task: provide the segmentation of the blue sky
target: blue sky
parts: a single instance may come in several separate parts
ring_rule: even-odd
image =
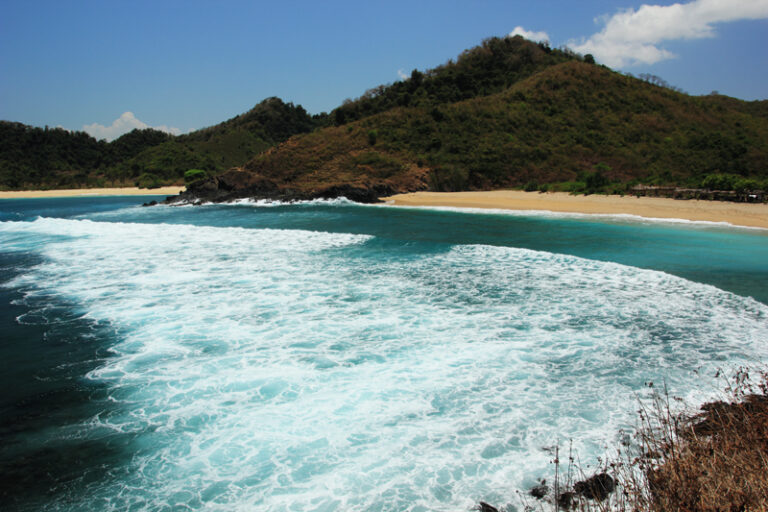
[[[516,30],[542,38],[544,32],[553,46],[568,45],[616,69],[638,74],[651,72],[694,95],[714,91],[745,99],[768,99],[768,0],[689,0],[677,5],[668,1],[600,0],[567,1],[427,0],[398,1],[212,1],[27,1],[1,0],[0,5],[0,119],[87,131],[108,139],[135,126],[150,126],[183,132],[211,125],[243,112],[266,97],[275,96],[303,105],[311,114],[330,110],[347,98],[357,97],[370,87],[398,80],[398,72],[435,67],[490,36],[503,36]]]

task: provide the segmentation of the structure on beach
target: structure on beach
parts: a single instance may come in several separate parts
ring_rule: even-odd
[[[661,197],[679,199],[695,199],[740,202],[755,203],[763,203],[768,202],[768,193],[764,190],[745,190],[741,191],[723,190],[717,190],[693,188],[667,187],[642,185],[638,185],[630,188],[631,194],[638,197],[642,196],[649,197]]]

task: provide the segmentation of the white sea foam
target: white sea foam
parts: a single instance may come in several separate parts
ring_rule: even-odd
[[[39,218],[33,222],[7,222],[0,225],[5,239],[17,233],[57,236],[38,248],[45,261],[10,284],[74,300],[92,318],[113,323],[122,334],[108,363],[87,376],[110,387],[110,398],[121,405],[116,412],[95,417],[82,429],[94,437],[103,429],[135,433],[135,456],[127,476],[115,482],[96,483],[73,509],[150,510],[182,508],[213,510],[469,510],[477,501],[514,502],[514,488],[523,488],[551,472],[551,455],[542,448],[572,439],[582,461],[593,460],[623,427],[632,426],[636,397],[645,382],[665,375],[672,389],[683,393],[695,387],[696,369],[705,376],[721,365],[749,362],[768,356],[768,308],[755,301],[655,271],[521,249],[484,246],[457,246],[436,252],[381,253],[367,236],[296,231],[113,223]]]
[[[323,199],[323,198],[308,200],[285,201],[268,199],[258,199],[246,198],[234,200],[224,204],[234,205],[258,207],[293,206],[298,205],[325,205],[330,206],[353,205],[360,205],[360,203],[353,202],[345,197],[341,196],[340,197]]]
[[[172,204],[175,206],[214,206],[223,204],[233,206],[264,207],[294,206],[301,205],[324,205],[331,206],[354,205],[360,205],[360,203],[353,202],[345,197],[342,196],[334,198],[319,198],[308,200],[298,200],[288,201],[272,199],[266,199],[244,198],[236,199],[222,203],[211,202],[207,201],[200,202],[194,201],[184,201]]]

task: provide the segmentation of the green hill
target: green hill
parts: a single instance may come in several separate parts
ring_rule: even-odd
[[[346,102],[331,112],[330,120],[337,126],[397,107],[429,107],[494,94],[503,90],[525,78],[554,65],[581,59],[573,53],[551,48],[545,43],[535,44],[520,37],[488,38],[481,45],[465,51],[455,60],[425,72],[413,70],[410,79],[372,88],[356,100]]]
[[[135,130],[110,143],[96,140],[84,132],[69,132],[63,129],[36,128],[17,123],[0,121],[0,188],[11,189],[38,187],[79,187],[89,183],[92,179],[90,175],[95,169],[106,168],[133,157],[145,149],[161,143],[169,139],[170,135],[154,130]]]
[[[201,169],[213,174],[242,163],[268,148],[296,134],[308,132],[321,122],[321,118],[313,118],[300,106],[284,102],[277,98],[268,98],[247,112],[217,125],[176,137],[152,129],[134,130],[109,143],[97,140],[83,132],[71,132],[61,129],[36,128],[17,123],[0,121],[0,189],[88,187],[92,186],[132,186],[138,182],[146,186],[183,182],[184,173],[190,169]]]
[[[484,88],[470,90],[478,97],[452,102],[439,102],[439,93],[413,106],[397,106],[343,125],[330,127],[294,137],[248,162],[241,171],[232,171],[191,190],[189,195],[223,199],[243,195],[295,198],[346,195],[359,200],[372,200],[384,194],[420,190],[481,190],[505,187],[548,188],[576,191],[624,191],[634,183],[698,186],[719,176],[732,186],[740,181],[752,187],[765,187],[768,176],[768,102],[746,102],[721,96],[694,97],[627,76],[567,54],[553,52],[519,38],[511,39],[516,44],[501,44],[495,39],[463,55],[472,57],[479,54],[495,62],[520,62],[519,54],[534,55],[534,63],[523,72],[505,74],[508,79],[495,81],[501,91],[483,96]],[[415,77],[385,89],[376,97],[365,97],[346,106],[356,112],[377,97],[392,98],[397,91],[422,88],[429,78]],[[464,64],[464,58],[424,75],[438,81],[448,69],[454,77]],[[338,120],[337,110],[330,117]]]
[[[213,174],[243,163],[258,154],[293,135],[309,132],[320,122],[312,117],[302,108],[275,98],[270,98],[263,101],[247,112],[217,125],[179,136],[147,149],[107,170],[105,175],[117,179],[137,179],[143,174],[155,176],[158,183],[178,182],[188,169],[201,169]]]
[[[222,200],[239,197],[301,198],[343,196],[370,202],[385,194],[418,190],[482,190],[505,187],[566,190],[579,192],[624,191],[635,184],[750,190],[768,187],[768,101],[748,102],[715,94],[695,97],[595,65],[593,59],[515,37],[491,38],[442,66],[423,72],[414,70],[408,79],[369,90],[356,100],[346,102],[327,115],[311,116],[301,107],[270,97],[246,113],[214,126],[176,137],[151,130],[134,131],[110,143],[97,141],[85,134],[29,127],[0,121],[0,188],[25,188],[140,184],[150,186],[191,181],[186,197]]]

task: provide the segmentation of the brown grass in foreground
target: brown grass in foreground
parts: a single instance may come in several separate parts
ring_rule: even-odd
[[[552,489],[544,483],[530,490],[528,496],[521,496],[525,512],[543,511],[692,512],[768,512],[768,371],[762,370],[752,379],[748,369],[739,368],[727,382],[724,398],[702,405],[697,412],[677,412],[679,399],[671,397],[666,390],[654,393],[652,400],[642,406],[635,441],[621,448],[616,459],[607,463],[593,475],[581,475],[581,481],[571,484],[575,460],[570,456],[566,472],[560,468],[559,452],[555,454],[556,477]],[[558,482],[558,473],[567,477]],[[492,507],[481,510],[496,510]]]
[[[697,414],[671,413],[669,397],[666,393],[656,398],[653,411],[641,411],[642,428],[639,433],[642,454],[630,462],[639,467],[641,479],[630,481],[625,490],[636,493],[639,510],[695,512],[704,511],[751,512],[768,510],[768,375],[761,373],[756,385],[750,378],[749,371],[741,368],[729,382],[724,400],[704,404]]]

